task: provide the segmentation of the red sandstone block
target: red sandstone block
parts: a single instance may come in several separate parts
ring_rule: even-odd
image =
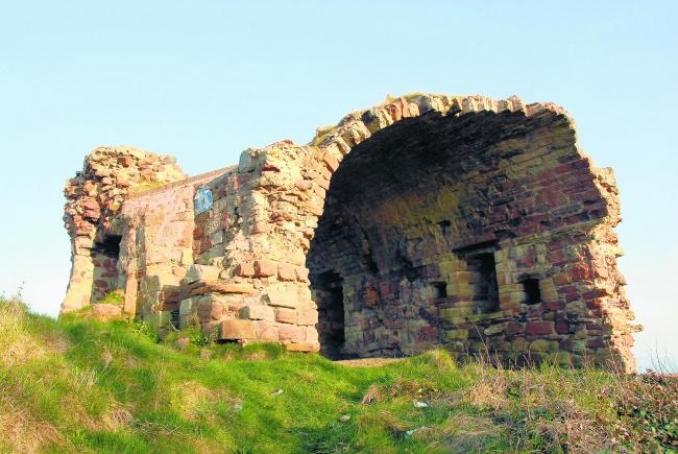
[[[295,270],[295,274],[297,281],[304,282],[309,282],[309,271],[306,267],[302,266],[298,266]]]
[[[586,324],[586,328],[588,332],[597,331],[601,332],[605,329],[604,328],[602,325],[598,324],[590,323],[592,324]]]
[[[328,151],[323,155],[323,161],[327,167],[327,168],[333,172],[337,169],[339,165],[339,161]]]
[[[523,257],[516,262],[516,263],[518,267],[527,268],[533,267],[535,264],[535,260],[533,256],[525,256],[527,257]]]
[[[572,282],[584,281],[592,279],[592,275],[591,268],[587,265],[583,264],[579,264],[567,272],[571,275]]]
[[[198,313],[201,319],[206,319],[219,320],[222,316],[224,311],[224,307],[221,303],[213,302],[207,302],[198,304]]]
[[[577,293],[572,293],[565,295],[565,301],[566,303],[570,303],[574,301],[577,301],[581,299],[579,294]]]
[[[255,277],[266,277],[275,276],[277,273],[277,264],[274,262],[266,260],[256,260],[254,264]]]
[[[299,327],[295,325],[280,325],[278,328],[279,340],[283,341],[288,340],[294,342],[302,342],[306,340],[306,331],[305,327]]]
[[[559,342],[559,349],[562,351],[572,352],[574,345],[574,341],[572,337],[571,336]]]
[[[241,263],[236,266],[235,271],[235,275],[241,277],[251,277],[255,275],[255,268],[253,263]]]
[[[583,293],[582,297],[587,300],[607,296],[608,292],[606,289],[602,288],[596,288]]]
[[[555,327],[557,333],[562,335],[563,334],[569,334],[570,330],[570,324],[565,321],[561,319],[556,322]]]
[[[96,287],[100,289],[106,289],[109,287],[109,283],[107,281],[103,280],[96,280],[94,281],[95,287]]]
[[[210,249],[213,245],[212,239],[208,237],[207,237],[195,242],[198,244],[197,251],[198,249],[198,254],[201,254],[205,252]]]
[[[271,322],[262,320],[254,322],[257,338],[263,340],[271,340],[275,341],[279,340],[278,327]]]
[[[553,301],[549,302],[543,303],[545,309],[553,311],[561,310],[565,307],[565,303],[561,301]]]
[[[296,278],[296,271],[294,266],[286,263],[280,263],[278,266],[278,279],[282,281],[294,281]]]
[[[302,180],[299,180],[295,181],[295,187],[300,190],[303,191],[310,189],[311,185],[309,181],[301,179]]]
[[[196,225],[194,230],[193,231],[193,238],[194,240],[198,240],[204,237],[205,235],[205,229],[204,225]]]
[[[525,333],[529,335],[541,335],[552,334],[554,331],[554,322],[550,321],[534,321],[526,324]]]
[[[588,339],[586,342],[586,348],[593,349],[598,349],[605,348],[606,344],[603,338],[599,336]]]
[[[558,273],[554,278],[554,284],[558,286],[561,286],[566,285],[572,282],[568,273],[563,271],[563,272]]]
[[[275,320],[280,323],[295,324],[297,320],[296,310],[292,309],[284,308],[280,308],[276,310],[276,315]]]
[[[253,324],[254,323],[248,320],[235,319],[233,320],[226,320],[221,323],[221,339],[226,340],[247,340],[256,339],[256,332]]]
[[[231,217],[229,212],[223,212],[220,216],[220,226],[222,229],[226,229],[230,228],[233,223],[233,221]]]
[[[364,302],[366,306],[373,307],[378,305],[381,301],[378,291],[375,287],[370,286],[365,289]]]
[[[604,304],[605,300],[602,298],[597,298],[590,300],[586,300],[586,305],[588,309],[596,310],[600,310],[600,309]]]
[[[514,321],[509,321],[506,328],[505,333],[509,335],[522,334],[525,332],[525,328],[523,323],[516,322]]]
[[[400,105],[394,102],[386,106],[386,109],[389,114],[394,121],[399,121],[402,117],[402,111]]]
[[[312,326],[318,323],[318,311],[315,309],[311,309],[306,311],[300,311],[297,316],[297,324],[304,326]]]
[[[321,175],[315,180],[315,181],[317,185],[318,186],[326,191],[329,189],[330,180]]]

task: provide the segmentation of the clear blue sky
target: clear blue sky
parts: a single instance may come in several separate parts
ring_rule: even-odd
[[[578,122],[581,145],[598,166],[614,166],[621,191],[623,221],[618,230],[626,255],[619,263],[628,281],[627,291],[644,333],[637,335],[636,353],[643,369],[658,357],[678,369],[678,264],[677,217],[678,137],[678,2],[672,1],[427,1],[217,1],[24,1],[0,1],[0,213],[0,290],[10,294],[23,285],[23,294],[34,311],[56,315],[67,284],[70,265],[69,240],[62,223],[63,185],[82,165],[83,156],[97,145],[130,145],[174,156],[190,175],[236,163],[241,150],[288,138],[300,143],[308,142],[317,126],[336,123],[345,113],[381,102],[388,93],[396,96],[415,91],[486,95],[501,98],[516,94],[526,101],[553,101],[566,107]]]

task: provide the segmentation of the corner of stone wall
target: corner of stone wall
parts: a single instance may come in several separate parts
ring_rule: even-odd
[[[124,200],[133,192],[161,186],[167,183],[183,179],[185,175],[176,164],[174,158],[155,154],[130,147],[97,147],[85,158],[83,169],[67,182],[64,191],[66,199],[64,221],[71,240],[71,253],[72,269],[67,292],[61,308],[62,313],[78,310],[100,299],[113,290],[124,287],[124,278],[118,268],[122,226],[119,216]]]

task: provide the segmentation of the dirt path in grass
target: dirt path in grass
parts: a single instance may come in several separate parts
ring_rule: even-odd
[[[340,360],[334,361],[334,363],[340,365],[348,367],[378,367],[397,362],[401,361],[405,358],[361,358],[363,359]]]

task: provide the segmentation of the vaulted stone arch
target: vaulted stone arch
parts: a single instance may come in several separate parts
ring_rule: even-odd
[[[552,104],[524,104],[517,98],[496,101],[479,96],[410,95],[347,116],[336,126],[319,130],[311,144],[300,146],[287,141],[243,152],[239,165],[214,175],[141,194],[123,205],[120,216],[130,235],[146,230],[154,202],[179,187],[210,192],[214,205],[200,213],[181,211],[182,231],[192,230],[190,237],[164,246],[167,266],[143,258],[157,246],[146,244],[144,254],[129,247],[119,263],[136,263],[133,287],[140,295],[132,312],[161,324],[173,320],[182,327],[197,321],[205,331],[216,331],[222,341],[278,341],[292,350],[319,350],[330,357],[411,355],[440,344],[462,356],[491,352],[506,361],[519,363],[554,358],[578,365],[588,358],[598,363],[613,362],[632,369],[630,312],[615,262],[620,253],[613,228],[619,221],[617,193],[611,169],[596,169],[578,147],[574,123],[564,110]],[[181,264],[172,263],[171,255],[182,256]]]

